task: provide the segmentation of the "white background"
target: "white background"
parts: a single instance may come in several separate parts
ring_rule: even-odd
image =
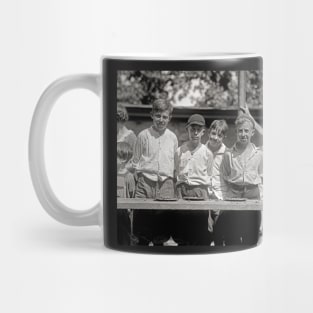
[[[134,312],[138,313],[197,312],[276,312],[313,312],[312,286],[313,277],[312,190],[313,164],[312,153],[312,33],[312,10],[309,1],[239,0],[235,1],[167,0],[150,1],[62,0],[5,0],[0,3],[1,25],[1,102],[0,106],[1,166],[0,176],[1,188],[1,237],[1,312]],[[76,228],[59,224],[45,213],[35,196],[28,171],[27,154],[28,133],[33,111],[40,94],[49,83],[60,76],[83,72],[99,73],[100,67],[100,56],[107,53],[131,52],[152,53],[190,53],[207,51],[249,51],[261,53],[264,57],[265,171],[264,241],[260,247],[243,252],[218,255],[175,256],[134,254],[111,251],[103,247],[100,229],[96,227]],[[79,209],[85,209],[97,202],[100,197],[100,108],[98,98],[86,91],[76,91],[61,97],[52,113],[47,132],[46,155],[51,184],[63,202]]]

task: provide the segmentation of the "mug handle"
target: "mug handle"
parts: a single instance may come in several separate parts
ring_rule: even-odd
[[[101,75],[91,74],[76,75],[68,76],[58,79],[48,86],[41,96],[38,102],[32,119],[29,138],[29,164],[30,172],[34,188],[38,198],[41,204],[48,214],[58,221],[68,225],[79,226],[100,225],[100,219],[101,209],[100,202],[90,209],[80,211],[69,208],[58,199],[53,191],[49,182],[46,170],[44,154],[44,142],[48,118],[55,103],[60,96],[69,90],[81,88],[90,90],[100,97],[101,87]]]

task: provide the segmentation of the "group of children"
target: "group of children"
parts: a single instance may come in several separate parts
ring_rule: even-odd
[[[140,132],[136,138],[135,134],[124,126],[127,119],[127,112],[125,108],[119,107],[117,113],[117,197],[165,199],[185,198],[192,199],[220,199],[233,198],[260,199],[260,187],[262,183],[262,151],[254,146],[251,140],[255,130],[255,122],[251,115],[245,113],[240,115],[236,121],[236,129],[237,139],[235,144],[230,150],[223,144],[228,128],[227,123],[223,120],[216,120],[210,125],[207,144],[203,144],[201,140],[206,131],[205,120],[202,115],[194,114],[189,117],[186,126],[189,140],[184,143],[179,147],[176,135],[167,128],[171,118],[173,108],[167,100],[159,99],[153,103],[151,112],[152,126]],[[146,210],[119,210],[118,217],[118,239],[120,244],[157,245],[166,245],[170,242],[176,245],[212,245],[226,245],[257,244],[261,219],[260,211],[224,211],[200,210],[195,211]],[[132,229],[127,228],[129,224],[131,218]]]

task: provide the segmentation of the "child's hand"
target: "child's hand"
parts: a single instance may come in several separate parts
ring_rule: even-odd
[[[248,108],[249,107],[240,107],[240,111],[243,113],[248,115],[252,117]]]
[[[182,181],[186,181],[188,177],[186,173],[184,173],[179,175],[178,176],[178,180]]]

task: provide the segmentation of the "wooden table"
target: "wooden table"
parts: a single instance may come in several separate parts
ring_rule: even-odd
[[[232,201],[213,200],[199,201],[191,201],[180,199],[176,201],[156,201],[153,199],[126,198],[117,198],[117,209],[134,209],[138,210],[142,209],[157,210],[218,210],[216,209],[223,210],[248,210],[261,211],[263,206],[263,202],[259,200]]]
[[[256,200],[234,201],[211,200],[201,201],[191,201],[180,199],[176,201],[157,201],[153,199],[125,198],[117,198],[117,209],[131,209],[130,222],[130,226],[131,238],[133,238],[133,210],[177,210],[181,211],[192,210],[196,211],[199,210],[214,210],[241,211],[246,210],[261,211],[263,206],[262,201]],[[135,244],[131,239],[131,245]]]

